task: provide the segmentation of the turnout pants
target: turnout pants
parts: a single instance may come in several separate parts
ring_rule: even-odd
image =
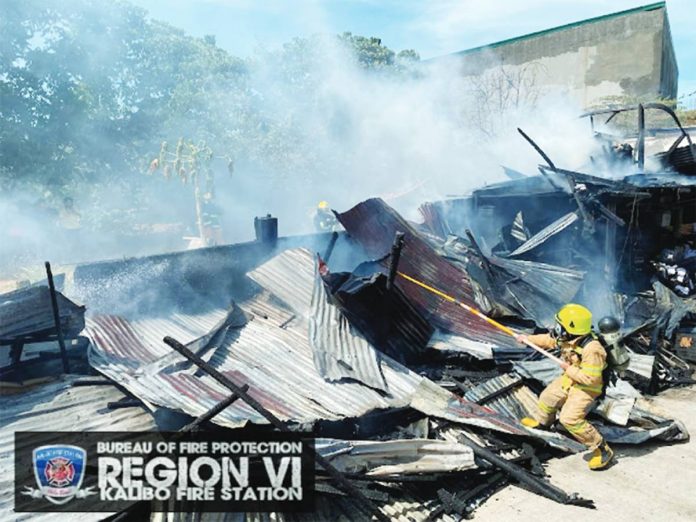
[[[589,393],[574,386],[572,380],[564,375],[555,380],[544,389],[539,398],[536,420],[543,426],[548,426],[555,420],[556,414],[560,408],[559,422],[579,441],[584,444],[591,450],[596,449],[602,442],[603,438],[596,428],[585,419],[596,397]]]

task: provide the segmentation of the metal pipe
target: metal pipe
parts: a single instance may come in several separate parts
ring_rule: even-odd
[[[163,341],[214,379],[232,391],[279,430],[285,432],[291,432],[284,422],[279,419],[248,394],[239,386],[208,363],[192,352],[185,346],[172,337],[166,336]],[[389,518],[382,513],[363,493],[346,479],[337,469],[318,453],[315,456],[316,461],[347,494],[351,495],[369,509],[379,521],[389,522]]]
[[[391,250],[390,260],[388,272],[388,276],[386,286],[386,288],[389,292],[392,288],[397,271],[401,253],[404,243],[404,232],[396,232],[395,235]]]
[[[50,263],[46,260],[45,265],[51,300],[54,322],[60,349],[64,373],[70,373],[70,369],[62,329],[60,322],[59,310],[57,300],[56,292],[52,273]]]

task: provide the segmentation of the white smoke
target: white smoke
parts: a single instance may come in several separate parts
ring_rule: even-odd
[[[326,199],[335,210],[344,211],[367,197],[380,196],[410,219],[416,219],[419,203],[466,192],[485,184],[505,180],[501,164],[534,175],[541,159],[515,130],[521,126],[560,167],[579,168],[595,148],[588,122],[577,118],[582,108],[570,100],[530,85],[536,92],[516,103],[482,110],[482,98],[501,94],[481,92],[480,85],[462,75],[456,58],[404,65],[400,73],[366,70],[335,37],[316,37],[299,83],[288,82],[287,64],[278,63],[279,50],[266,48],[248,61],[248,92],[256,108],[281,137],[282,150],[266,157],[256,151],[255,157],[241,149],[233,176],[220,164],[215,176],[225,243],[253,239],[253,217],[270,213],[278,217],[281,235],[313,232],[312,214],[318,202]],[[35,206],[19,204],[16,195],[5,196],[0,209],[2,221],[23,229],[22,240],[13,241],[0,260],[9,269],[47,259],[72,262],[157,253],[185,248],[186,241],[157,238],[128,239],[117,217],[136,212],[132,219],[146,228],[168,223],[175,226],[180,237],[195,232],[192,188],[143,176],[130,178],[127,184],[84,187],[73,199],[85,223],[93,222],[65,239],[54,234],[55,218],[35,213]],[[210,96],[234,104],[240,103],[238,93],[220,93]],[[180,135],[189,135],[183,121]],[[137,196],[140,202],[136,209],[131,200]],[[153,157],[160,144],[153,143]],[[40,199],[35,193],[27,199]]]

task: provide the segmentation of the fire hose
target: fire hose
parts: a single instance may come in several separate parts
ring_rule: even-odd
[[[397,272],[397,274],[412,283],[440,297],[445,300],[455,304],[474,315],[485,321],[494,327],[502,331],[511,336],[563,367],[567,364],[564,361],[538,346],[525,337],[520,338],[517,333],[510,328],[492,319],[473,307],[427,284],[401,272]]]

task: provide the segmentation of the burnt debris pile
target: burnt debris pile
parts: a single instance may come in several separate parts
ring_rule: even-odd
[[[3,396],[3,458],[12,454],[12,431],[24,430],[90,431],[116,427],[123,430],[244,430],[256,425],[278,430],[313,430],[317,454],[316,513],[331,519],[457,520],[471,516],[478,505],[506,484],[516,484],[560,503],[592,507],[592,500],[554,486],[544,475],[544,461],[585,450],[560,424],[549,430],[527,429],[519,421],[536,413],[538,394],[562,369],[483,318],[464,310],[470,306],[518,333],[533,333],[553,327],[555,311],[566,302],[579,302],[592,309],[595,319],[611,315],[619,327],[602,333],[605,345],[625,345],[631,357],[622,374],[612,379],[590,417],[609,443],[675,442],[689,439],[683,424],[656,410],[644,396],[690,382],[696,355],[696,296],[694,292],[696,178],[690,178],[684,147],[693,147],[687,134],[661,159],[684,173],[641,173],[617,179],[561,169],[536,146],[547,162],[534,177],[508,170],[512,180],[474,190],[469,196],[422,204],[423,223],[412,224],[380,199],[369,199],[336,216],[343,229],[340,233],[287,238],[66,268],[57,280],[58,317],[73,357],[78,343],[89,344],[89,371],[70,370],[46,385],[24,389],[46,367],[44,377],[61,373],[48,356],[22,349],[24,344],[54,342],[57,326],[51,311],[50,291],[42,283],[1,296],[3,379],[18,393]],[[12,513],[10,485],[0,495],[0,510]],[[616,157],[626,156],[626,146],[607,148]]]

